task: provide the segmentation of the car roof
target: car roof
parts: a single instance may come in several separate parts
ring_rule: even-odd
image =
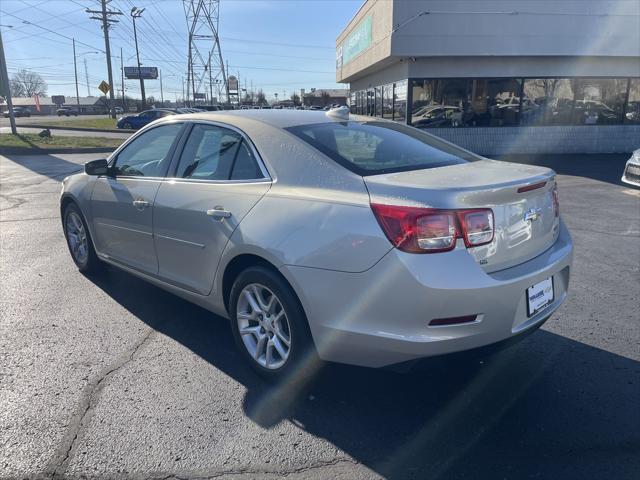
[[[181,115],[179,120],[206,120],[226,122],[233,124],[235,119],[245,119],[257,121],[279,128],[286,128],[295,126],[321,123],[344,122],[344,118],[328,115],[328,111],[273,109],[249,109],[245,110],[230,110],[203,112]],[[355,121],[388,121],[382,119],[350,114],[348,120]]]

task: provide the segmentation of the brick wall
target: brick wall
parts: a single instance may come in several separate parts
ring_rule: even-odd
[[[586,126],[494,127],[452,128],[439,128],[427,129],[428,132],[479,154],[488,156],[514,153],[523,154],[532,154],[553,153],[557,154],[584,153],[628,153],[640,147],[640,125],[590,125]]]

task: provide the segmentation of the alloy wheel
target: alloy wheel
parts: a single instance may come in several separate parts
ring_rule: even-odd
[[[85,264],[88,259],[88,241],[84,225],[81,218],[75,211],[71,211],[67,216],[66,223],[66,233],[71,251],[76,261],[80,264]]]
[[[267,369],[274,370],[283,366],[289,357],[291,349],[291,330],[287,316],[280,300],[270,289],[260,283],[253,283],[244,287],[240,294],[237,304],[236,314],[238,329],[245,347],[253,359],[261,366]]]

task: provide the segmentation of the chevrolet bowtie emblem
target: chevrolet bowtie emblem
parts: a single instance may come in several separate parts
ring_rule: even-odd
[[[527,210],[524,215],[524,220],[525,222],[529,221],[532,222],[537,220],[541,215],[542,209],[540,208],[532,208],[528,210]]]

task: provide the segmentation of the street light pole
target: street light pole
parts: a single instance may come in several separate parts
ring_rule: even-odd
[[[138,71],[142,100],[142,110],[146,110],[146,100],[144,84],[144,80],[141,72],[141,68],[139,52],[137,36],[136,22],[136,18],[140,18],[142,14],[145,9],[138,9],[137,7],[133,7],[130,13],[133,21],[134,37],[135,44],[136,48],[136,52]]]
[[[5,96],[7,103],[12,134],[17,135],[17,130],[16,126],[12,100],[11,95],[11,91],[9,79],[7,70],[7,66],[5,57],[3,44],[1,30],[0,32],[0,84],[6,89]]]
[[[163,86],[162,79],[162,74],[160,69],[159,71],[160,88],[161,98],[161,103],[164,108]]]
[[[78,113],[80,110],[79,94],[78,85],[77,64],[76,57],[75,38],[73,38],[73,45],[74,67],[75,83],[76,95],[76,101],[78,109]]]

